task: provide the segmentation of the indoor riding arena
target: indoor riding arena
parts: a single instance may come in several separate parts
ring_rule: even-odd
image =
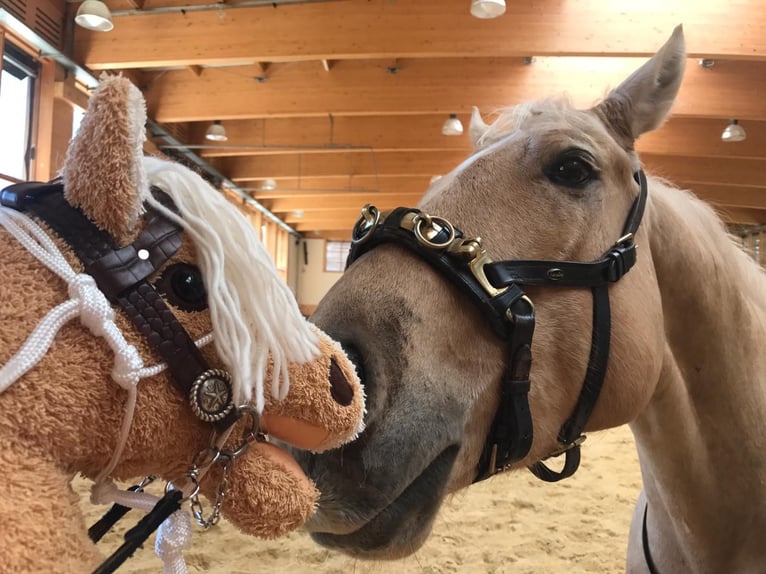
[[[0,572],[365,574],[762,574],[766,573],[766,274],[766,1],[748,0],[0,0],[0,460],[7,482],[0,508]]]

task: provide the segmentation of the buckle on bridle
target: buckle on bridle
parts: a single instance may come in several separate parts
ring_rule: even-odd
[[[583,434],[582,434],[570,443],[562,444],[560,448],[556,450],[541,460],[548,460],[560,456],[570,450],[583,444],[587,437]]]

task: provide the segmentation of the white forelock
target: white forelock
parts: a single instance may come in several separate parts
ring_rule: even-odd
[[[288,362],[307,362],[318,354],[317,339],[299,310],[293,294],[280,277],[268,252],[259,240],[257,232],[241,213],[217,191],[194,172],[181,165],[147,156],[145,164],[150,184],[159,187],[170,196],[181,214],[180,218],[150,196],[149,204],[183,227],[192,239],[206,288],[217,353],[232,374],[234,399],[238,405],[254,399],[258,412],[262,411],[264,404],[264,378],[270,352],[274,363],[271,395],[277,399],[284,398],[289,388]]]

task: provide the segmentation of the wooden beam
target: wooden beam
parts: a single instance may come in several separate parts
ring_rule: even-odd
[[[759,187],[755,186],[730,185],[714,183],[698,182],[684,182],[682,187],[691,191],[700,198],[716,205],[724,205],[728,207],[753,209],[760,210],[766,210],[766,186]]]
[[[692,182],[719,183],[735,185],[766,187],[766,159],[675,157],[643,154],[641,158],[646,167],[648,173],[666,178],[673,182]]]
[[[54,148],[54,132],[56,128],[55,115],[55,85],[56,63],[53,59],[43,58],[41,62],[41,69],[37,84],[38,88],[36,100],[37,106],[36,123],[34,131],[36,135],[34,145],[35,154],[33,164],[30,170],[31,179],[46,181],[52,178],[55,172],[55,164],[57,163],[56,152]]]
[[[639,154],[646,153],[658,155],[676,155],[706,157],[722,157],[761,158],[766,157],[766,121],[749,121],[741,123],[747,132],[747,140],[740,142],[725,142],[721,140],[721,134],[728,123],[728,119],[709,119],[674,117],[661,127],[640,137],[635,144]]]
[[[191,123],[189,144],[205,146],[200,152],[203,157],[214,157],[284,153],[323,153],[341,150],[367,152],[372,148],[379,151],[456,150],[470,151],[471,145],[467,132],[460,136],[444,136],[441,132],[441,126],[447,115],[423,115],[367,116],[312,117],[270,118],[227,121],[225,125],[228,139],[225,144],[215,145],[205,141],[204,136],[210,121]],[[470,114],[459,114],[459,119],[467,126],[470,118]]]
[[[309,239],[323,239],[333,241],[351,241],[351,229],[342,229],[340,230],[322,230],[320,231],[316,230],[303,232],[304,236]],[[304,314],[309,315],[315,310],[316,305],[300,305],[301,310]]]
[[[470,16],[465,0],[419,0],[415,2],[392,2],[388,0],[373,0],[366,2],[336,2],[227,10],[221,18],[218,10],[115,17],[115,29],[108,34],[94,34],[77,28],[75,36],[75,58],[92,69],[157,67],[269,61],[419,57],[504,57],[619,54],[627,56],[646,56],[655,52],[679,22],[684,22],[690,56],[726,59],[766,59],[766,37],[763,33],[766,6],[758,2],[715,0],[676,0],[643,2],[619,1],[606,8],[602,0],[509,2],[504,17],[484,22]]]
[[[76,87],[73,74],[71,74],[64,80],[55,82],[54,87],[54,97],[67,103],[72,106],[78,107],[86,111],[88,105],[89,95]]]
[[[472,149],[467,131],[462,136],[445,136],[441,134],[442,115],[421,115],[371,116],[339,116],[332,119],[315,117],[271,118],[227,121],[226,125],[228,140],[224,145],[205,141],[205,133],[210,121],[190,123],[189,143],[193,145],[206,145],[199,152],[204,157],[215,157],[251,155],[322,153],[337,151],[421,151],[460,150],[468,153]],[[721,141],[720,136],[729,120],[680,117],[674,117],[657,130],[641,136],[636,146],[639,153],[708,157],[712,156],[754,158],[766,156],[766,121],[748,121],[741,123],[747,132],[747,140],[735,143]],[[465,126],[469,125],[469,114],[457,114]]]
[[[287,213],[297,211],[312,211],[331,211],[335,213],[339,210],[356,209],[358,214],[366,203],[373,203],[380,209],[388,209],[399,206],[408,206],[416,204],[422,194],[378,194],[350,193],[348,194],[329,194],[315,198],[287,198],[264,200],[264,204],[274,213]]]
[[[277,189],[271,190],[257,190],[252,193],[256,199],[306,198],[308,199],[323,196],[329,193],[335,193],[340,195],[363,192],[374,198],[376,194],[395,193],[408,195],[423,194],[428,188],[430,184],[430,177],[422,176],[360,176],[332,178],[306,178],[298,180],[279,180]]]
[[[258,76],[265,77],[271,65],[271,62],[263,61],[259,61],[254,64]]]
[[[411,152],[338,153],[295,155],[248,156],[221,159],[216,165],[226,175],[234,181],[260,180],[266,178],[281,179],[332,177],[355,175],[375,176],[379,174],[417,176],[429,177],[436,174],[443,174],[455,168],[468,154],[458,151],[409,153]]]
[[[635,58],[612,59],[542,58],[526,66],[520,59],[413,59],[396,75],[387,74],[378,61],[339,61],[330,75],[311,62],[299,62],[281,68],[268,82],[258,83],[253,78],[259,74],[253,65],[231,68],[208,68],[202,77],[197,78],[180,69],[152,75],[146,95],[150,116],[161,122],[202,121],[211,118],[226,120],[262,117],[421,114],[469,113],[472,105],[488,110],[527,100],[565,93],[577,107],[590,107],[610,86],[614,87],[644,62]],[[674,110],[676,116],[728,118],[735,117],[741,120],[766,120],[766,110],[761,95],[766,92],[766,63],[721,61],[712,69],[703,69],[690,59]]]
[[[216,165],[234,181],[258,180],[263,178],[286,179],[307,178],[336,178],[352,174],[358,176],[390,176],[394,175],[428,177],[432,175],[447,173],[465,159],[466,154],[458,151],[444,152],[376,152],[367,154],[338,152],[323,154],[258,156],[223,158]],[[766,186],[766,159],[666,156],[642,153],[641,158],[649,174],[665,177],[675,182],[714,182],[737,185]]]
[[[734,208],[727,206],[714,205],[715,210],[724,222],[728,223],[757,225],[766,224],[766,211],[762,210],[754,210],[738,208]]]
[[[323,222],[312,222],[308,221],[302,222],[298,222],[291,224],[298,232],[304,232],[316,230],[341,230],[346,229],[350,232],[352,229],[354,224],[358,218],[347,220],[327,220]]]

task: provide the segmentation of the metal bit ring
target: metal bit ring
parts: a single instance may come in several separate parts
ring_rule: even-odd
[[[454,226],[447,220],[443,218],[435,216],[430,216],[426,214],[419,214],[413,219],[414,227],[413,232],[418,241],[422,244],[433,249],[440,250],[447,248],[452,243],[456,236],[456,232]],[[426,227],[426,233],[429,229],[436,232],[434,225],[438,225],[440,229],[446,229],[448,233],[448,237],[442,242],[435,242],[427,238],[423,228]]]

